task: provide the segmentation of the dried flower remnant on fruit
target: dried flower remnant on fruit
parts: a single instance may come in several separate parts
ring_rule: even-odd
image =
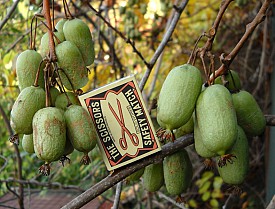
[[[39,173],[40,173],[45,176],[49,176],[50,174],[50,165],[47,163],[43,164],[39,169]]]
[[[70,165],[71,161],[70,158],[69,158],[65,155],[61,156],[61,157],[59,161],[62,165],[64,168],[65,162],[68,162]]]
[[[89,165],[91,163],[90,156],[89,158],[88,153],[84,153],[84,155],[81,160],[80,163],[84,165]]]
[[[218,166],[221,167],[226,166],[227,163],[231,163],[230,164],[234,163],[234,158],[237,159],[237,157],[235,155],[231,154],[226,154],[222,156],[220,156],[220,158],[218,162]]]
[[[18,134],[14,134],[9,137],[9,141],[14,144],[19,145],[19,135]]]
[[[174,142],[175,138],[175,136],[173,132],[169,130],[163,128],[159,128],[156,133],[156,134],[159,139],[161,143],[168,143],[166,142],[170,141]]]

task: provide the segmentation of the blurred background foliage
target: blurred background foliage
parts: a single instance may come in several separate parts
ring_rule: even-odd
[[[163,37],[173,9],[173,4],[179,1],[163,0],[95,0],[89,2],[99,11],[101,15],[128,38],[134,41],[136,47],[146,60],[149,61]],[[68,1],[72,15],[84,20],[90,27],[95,42],[96,60],[90,67],[89,82],[83,89],[84,92],[106,84],[129,74],[136,74],[136,78],[140,80],[147,67],[130,45],[110,28],[90,9],[79,0]],[[204,32],[208,31],[216,17],[221,0],[190,0],[173,34],[147,83],[143,92],[144,98],[148,105],[152,99],[157,97],[165,77],[173,67],[186,63],[197,39]],[[0,107],[8,118],[12,107],[19,92],[15,68],[15,62],[19,53],[29,48],[31,18],[37,13],[41,12],[40,0],[21,0],[13,14],[0,32]],[[265,114],[269,112],[270,104],[269,76],[271,72],[268,57],[264,67],[260,61],[262,54],[271,51],[271,45],[268,41],[269,27],[269,20],[258,27],[232,64],[231,68],[238,72],[242,80],[244,89],[252,92]],[[49,177],[44,177],[38,174],[38,168],[41,163],[35,155],[26,154],[20,144],[19,148],[22,159],[22,165],[23,179],[34,179],[40,182],[59,182],[63,185],[75,185],[84,190],[95,184],[108,174],[103,163],[98,149],[91,151],[92,164],[82,167],[79,163],[81,156],[76,150],[70,156],[71,164],[66,164],[64,168],[57,162],[53,164],[52,173]],[[223,53],[229,53],[237,43],[245,31],[245,25],[251,21],[260,7],[260,1],[254,0],[238,0],[231,3],[222,20],[212,51],[215,56],[215,62],[216,70],[220,65],[219,56]],[[215,171],[206,171],[201,159],[194,153],[192,146],[188,150],[192,159],[195,173],[192,185],[185,195],[186,205],[192,208],[221,208],[230,195]],[[250,139],[250,173],[243,187],[243,192],[240,197],[235,199],[232,208],[263,208],[265,189],[265,171],[264,160],[266,135]],[[14,146],[8,141],[9,133],[2,113],[0,117],[0,167],[6,166],[0,173],[0,179],[17,178],[17,171],[16,156]],[[125,207],[144,208],[147,203],[140,181],[125,185],[122,194],[122,203]],[[171,204],[156,194],[148,194],[157,208],[172,208]],[[5,18],[14,1],[9,0],[1,0],[0,12],[0,19]],[[55,22],[64,17],[62,1],[54,0]],[[36,46],[39,52],[40,37],[46,32],[45,25],[39,24],[37,29]],[[1,183],[0,196],[7,192],[7,187]],[[113,189],[103,194],[109,198],[113,198]],[[207,37],[203,37],[199,43],[199,47],[204,45]],[[201,60],[197,59],[196,66],[202,70]],[[42,192],[47,187],[31,185],[29,187],[40,188]],[[18,186],[15,182],[9,186]],[[162,187],[161,192],[167,193]]]

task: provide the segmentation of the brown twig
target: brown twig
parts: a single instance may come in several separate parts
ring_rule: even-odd
[[[192,144],[193,142],[193,134],[189,134],[177,139],[174,143],[169,143],[163,146],[161,151],[152,156],[143,159],[135,163],[133,163],[126,167],[119,169],[116,174],[110,175],[105,178],[90,188],[80,195],[75,198],[70,202],[61,208],[64,209],[70,209],[79,208],[83,206],[93,199],[125,178],[131,174],[144,167],[150,164],[160,162],[164,157],[173,153],[183,148]]]
[[[268,9],[270,5],[272,0],[265,0],[262,5],[259,11],[255,17],[250,23],[246,25],[246,29],[245,32],[237,44],[229,54],[225,57],[222,60],[223,63],[216,72],[215,75],[215,77],[217,77],[225,72],[236,56],[239,52],[250,36],[254,31],[257,26],[265,19],[267,10]],[[209,79],[209,82],[212,82],[215,78],[213,77]]]
[[[204,59],[205,55],[212,56],[209,54],[212,49],[213,43],[216,36],[219,25],[224,14],[229,5],[233,0],[223,0],[221,3],[219,11],[215,20],[212,27],[209,29],[208,33],[203,33],[196,42],[195,46],[192,52],[188,61],[188,63],[191,62],[192,59],[194,61],[191,63],[194,63],[197,55],[199,55],[203,65],[203,68],[207,81],[209,73],[206,67]],[[196,50],[196,53],[194,53],[195,49],[196,48],[198,43],[203,36],[209,37],[208,38],[204,46],[203,47]],[[210,82],[207,83],[210,84]]]
[[[216,36],[219,25],[224,14],[229,5],[233,0],[223,0],[221,3],[219,11],[215,20],[212,27],[210,29],[207,34],[208,38],[205,44],[201,49],[200,54],[200,56],[204,57],[207,51],[211,51],[212,50],[213,42]]]

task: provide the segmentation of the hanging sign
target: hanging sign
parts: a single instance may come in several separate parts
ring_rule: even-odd
[[[133,162],[157,152],[161,150],[159,142],[156,136],[154,128],[149,115],[142,98],[141,93],[134,76],[129,76],[102,87],[79,96],[79,99],[82,105],[89,113],[95,126],[98,136],[98,145],[102,153],[104,161],[108,170],[110,171]]]

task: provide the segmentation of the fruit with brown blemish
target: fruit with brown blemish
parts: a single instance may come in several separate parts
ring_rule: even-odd
[[[164,176],[164,180],[166,188],[169,194],[174,195],[179,195],[187,190],[191,183],[193,175],[193,168],[188,154],[186,150],[182,150],[178,151],[166,157],[165,158],[163,162]]]
[[[59,160],[64,153],[65,146],[66,142],[66,125],[64,116],[64,112],[58,108],[54,107],[46,107],[37,111],[33,118],[33,135],[34,149],[37,157],[45,162],[40,168],[39,171],[44,175],[50,175],[50,163],[54,161]]]
[[[97,139],[97,134],[93,123],[91,118],[88,113],[82,106],[74,105],[70,105],[67,109],[64,114],[66,122],[69,139],[70,139],[72,144],[74,148],[80,152],[84,153],[84,155],[82,159],[81,158],[81,163],[87,165],[90,163],[90,159],[88,155],[88,153],[92,150],[93,150],[96,145]]]

